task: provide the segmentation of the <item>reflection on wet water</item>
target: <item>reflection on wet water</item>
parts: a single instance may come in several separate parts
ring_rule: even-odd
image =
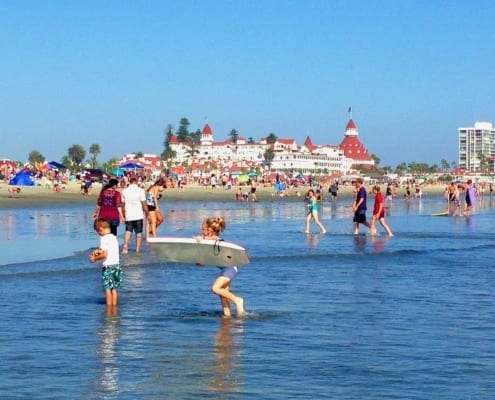
[[[95,393],[99,398],[104,399],[116,398],[119,393],[120,362],[117,353],[117,343],[119,339],[120,323],[120,315],[117,307],[106,306],[101,329],[96,333],[100,341],[100,346],[97,353],[99,357],[100,365],[99,372],[97,372],[98,382],[96,386]]]
[[[1,252],[22,259],[33,257],[32,261],[0,266],[0,356],[0,398],[65,398],[130,400],[139,399],[315,399],[322,398],[357,399],[410,398],[444,400],[472,398],[492,400],[495,363],[493,296],[495,281],[491,260],[495,247],[493,202],[483,199],[474,217],[431,217],[446,205],[442,199],[404,202],[395,200],[386,219],[396,236],[353,235],[352,213],[345,201],[323,205],[320,212],[329,233],[304,235],[305,203],[225,203],[168,205],[162,234],[193,235],[204,217],[221,214],[227,218],[225,238],[246,246],[252,262],[240,269],[234,288],[245,300],[246,318],[222,319],[218,299],[209,288],[218,271],[213,267],[202,268],[158,259],[146,248],[140,255],[132,252],[122,257],[124,279],[117,310],[105,310],[101,285],[101,270],[88,262],[86,251],[98,241],[85,208],[70,210],[0,211],[0,220],[6,227],[2,233]],[[65,258],[52,257],[62,246]],[[71,245],[82,251],[73,255]],[[40,253],[49,258],[40,262]]]
[[[240,364],[237,359],[242,345],[243,324],[242,319],[220,318],[219,327],[218,331],[215,335],[212,350],[213,355],[212,376],[210,383],[210,388],[216,395],[218,399],[229,399],[231,394],[241,390],[242,382],[242,372],[240,369]]]

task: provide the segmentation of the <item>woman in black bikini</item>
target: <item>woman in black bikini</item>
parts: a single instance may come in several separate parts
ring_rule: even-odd
[[[157,228],[161,225],[164,220],[164,218],[160,211],[159,204],[158,200],[161,198],[161,193],[166,187],[166,183],[164,179],[160,178],[151,186],[147,189],[146,194],[146,200],[148,207],[148,217],[147,222],[148,222],[146,231],[147,233],[147,237],[157,237]]]

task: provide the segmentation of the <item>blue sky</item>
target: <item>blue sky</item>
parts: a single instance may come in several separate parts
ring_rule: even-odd
[[[461,126],[473,126],[474,121],[495,121],[495,2],[491,0],[467,1],[386,0],[380,1],[309,0],[197,1],[36,1],[0,0],[0,157],[25,161],[32,150],[38,150],[48,160],[60,160],[74,143],[87,148],[95,142],[101,147],[100,162],[132,152],[160,154],[163,150],[164,130],[168,123],[177,128],[182,117],[189,118],[191,130],[202,128],[207,118],[216,140],[224,140],[234,127],[242,137],[258,140],[272,132],[281,138],[294,138],[301,145],[309,134],[314,144],[339,144],[344,135],[349,106],[365,147],[381,159],[380,165],[394,167],[401,161],[435,163],[457,161],[457,129]]]

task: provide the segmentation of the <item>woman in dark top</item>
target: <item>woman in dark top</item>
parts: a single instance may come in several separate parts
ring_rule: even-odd
[[[102,218],[108,221],[110,225],[111,233],[117,236],[117,229],[121,221],[124,222],[124,218],[122,208],[121,192],[117,188],[118,180],[112,178],[102,189],[97,199],[97,203],[93,217],[95,219]]]

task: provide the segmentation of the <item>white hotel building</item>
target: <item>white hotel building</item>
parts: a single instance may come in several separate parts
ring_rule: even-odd
[[[235,144],[231,140],[221,141],[215,141],[210,125],[206,123],[201,132],[201,139],[198,153],[194,157],[190,156],[188,143],[179,143],[176,136],[172,136],[169,145],[176,153],[175,162],[191,165],[195,163],[203,163],[207,161],[215,161],[220,169],[231,169],[236,166],[251,168],[261,167],[264,162],[264,152],[271,147],[274,153],[274,158],[270,166],[272,171],[280,171],[304,173],[313,173],[344,174],[358,166],[374,166],[374,161],[371,156],[361,143],[358,137],[358,131],[351,117],[347,124],[343,141],[338,145],[313,145],[308,135],[304,144],[299,146],[294,139],[278,139],[275,143],[269,144],[264,137],[259,142],[250,143],[240,136]]]
[[[458,128],[458,152],[459,158],[458,163],[459,168],[471,172],[481,172],[481,163],[483,157],[488,161],[487,165],[490,171],[494,171],[495,141],[495,131],[491,122],[475,122],[474,127],[462,127]]]

